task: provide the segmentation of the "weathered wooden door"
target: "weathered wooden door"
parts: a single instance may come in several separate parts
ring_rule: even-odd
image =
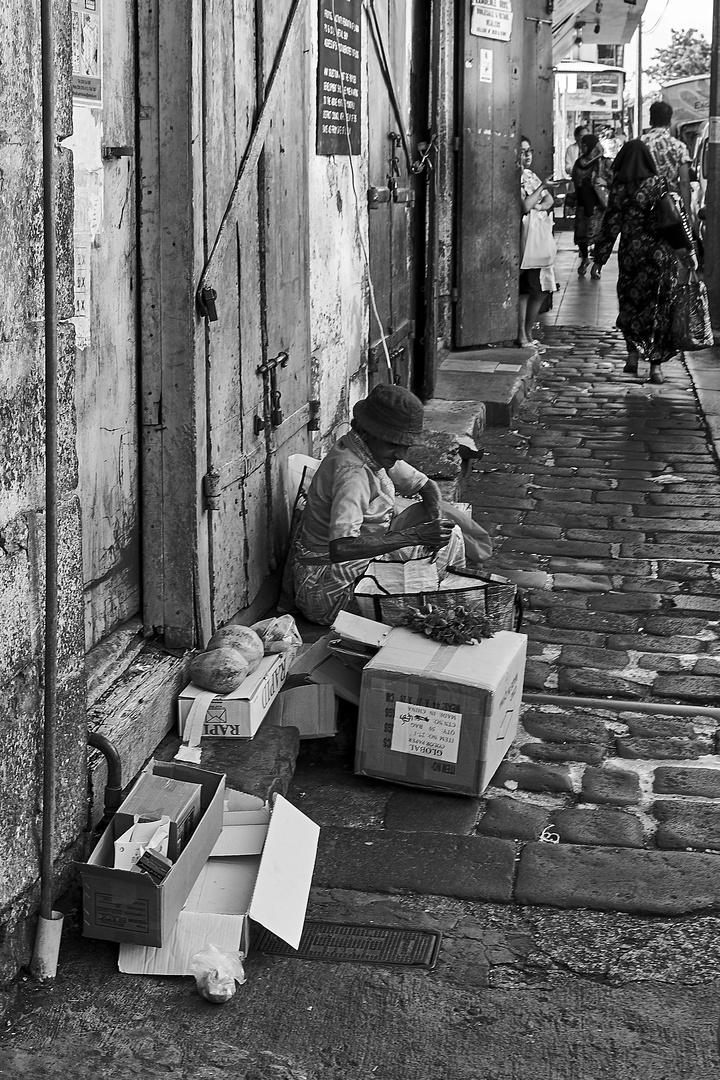
[[[308,0],[279,0],[270,4],[209,0],[205,7],[204,131],[205,249],[211,250],[219,231],[260,117],[270,118],[261,140],[259,157],[243,172],[240,187],[242,206],[213,273],[218,319],[207,323],[207,447],[206,504],[209,514],[210,611],[213,628],[248,608],[262,609],[273,601],[288,534],[290,496],[286,484],[288,454],[309,451],[310,312],[309,293],[308,176],[309,111],[314,105],[314,74],[308,61]],[[270,85],[275,96],[269,112],[262,110]]]
[[[517,325],[518,253],[520,218],[518,161],[520,89],[521,85],[520,60],[523,36],[523,3],[513,2],[512,36],[508,42],[470,34],[472,6],[469,0],[461,0],[457,71],[460,108],[456,234],[454,346],[469,347],[515,338]]]
[[[410,164],[420,158],[417,145],[427,134],[417,128],[425,122],[429,34],[425,25],[429,6],[416,0],[375,0],[367,6],[369,29],[368,38],[369,188],[368,192],[370,273],[373,286],[374,307],[371,299],[369,345],[369,382],[396,382],[415,388],[423,381],[422,358],[416,345],[422,266],[424,176],[414,174]],[[415,33],[419,21],[426,32]]]
[[[76,388],[78,486],[82,517],[82,555],[87,649],[140,611],[140,543],[136,296],[138,284],[136,238],[135,113],[134,3],[127,1],[102,5],[102,51],[85,58],[96,67],[95,96],[74,107],[74,133],[69,143],[73,151],[75,198],[74,241],[75,272]],[[75,55],[78,51],[78,19],[74,28]]]

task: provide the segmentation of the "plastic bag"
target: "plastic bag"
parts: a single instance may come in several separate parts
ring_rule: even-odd
[[[303,644],[302,639],[294,619],[291,615],[285,615],[269,619],[254,624],[252,628],[259,636],[263,642],[265,655],[284,652]]]
[[[194,975],[198,992],[205,999],[214,1003],[225,1003],[233,997],[236,991],[236,983],[242,985],[246,980],[242,963],[243,953],[226,953],[213,944],[208,944],[204,950],[193,955],[189,963],[190,973]]]

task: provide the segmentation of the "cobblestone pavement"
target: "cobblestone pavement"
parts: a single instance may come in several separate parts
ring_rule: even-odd
[[[626,711],[553,704],[524,705],[518,737],[482,798],[474,800],[382,785],[346,775],[340,807],[330,796],[337,779],[325,786],[300,756],[294,791],[323,827],[315,884],[399,891],[426,891],[486,900],[672,914],[720,907],[720,720],[702,710],[720,705],[720,545],[716,522],[720,500],[718,469],[688,372],[679,358],[666,366],[666,384],[657,386],[622,373],[624,354],[619,332],[601,327],[549,326],[542,370],[512,429],[487,429],[483,454],[462,492],[494,539],[493,570],[518,573],[528,602],[523,630],[529,637],[525,692],[628,701]],[[700,706],[694,715],[666,715],[660,706]],[[657,702],[658,711],[633,710],[633,702]]]

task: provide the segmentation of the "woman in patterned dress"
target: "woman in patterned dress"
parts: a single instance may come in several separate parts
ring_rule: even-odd
[[[584,134],[580,140],[581,151],[572,169],[572,178],[577,199],[574,235],[574,241],[578,247],[581,258],[577,273],[584,277],[590,264],[589,249],[596,241],[599,235],[608,201],[608,190],[612,177],[612,164],[604,155],[602,144],[597,136],[592,134]],[[594,267],[590,275],[598,279],[600,275]]]
[[[693,259],[692,252],[677,253],[656,233],[657,201],[662,189],[662,183],[649,150],[641,140],[635,139],[626,143],[615,159],[613,180],[601,232],[594,249],[594,268],[600,268],[607,262],[618,234],[620,238],[618,257],[619,274],[617,286],[619,309],[616,325],[624,335],[628,353],[624,371],[636,375],[640,358],[650,363],[650,382],[665,382],[661,365],[677,353],[671,334],[672,310],[677,289],[679,266]]]

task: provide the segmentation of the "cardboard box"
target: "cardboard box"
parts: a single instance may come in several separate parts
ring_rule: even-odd
[[[485,789],[515,737],[522,695],[527,640],[524,635],[502,631],[476,645],[444,646],[402,627],[393,630],[387,642],[363,670],[354,772],[404,784],[466,795],[480,795]]]
[[[272,703],[283,685],[295,655],[295,649],[284,653],[268,655],[264,657],[255,671],[246,677],[237,689],[228,695],[214,695],[197,687],[191,683],[180,694],[178,703],[180,735],[185,739],[185,729],[191,709],[197,700],[196,712],[200,706],[204,720],[201,735],[206,736],[249,739],[254,736]]]
[[[133,824],[133,816],[125,814],[122,805],[87,861],[80,866],[83,892],[83,935],[89,937],[156,947],[161,946],[174,924],[222,829],[225,791],[225,776],[182,764],[156,761],[145,772],[201,785],[200,818],[184,849],[161,884],[155,884],[149,875],[141,872],[114,868],[114,842]]]
[[[142,774],[118,810],[130,818],[139,817],[159,821],[163,816],[170,817],[170,826],[167,855],[174,863],[177,859],[192,834],[200,817],[201,803],[201,786],[196,782],[188,782],[150,772]]]
[[[228,801],[221,838],[199,877],[165,945],[158,950],[122,944],[119,956],[119,969],[126,973],[164,975],[187,975],[192,956],[210,942],[223,951],[248,953],[250,943],[250,920],[258,922],[295,948],[300,944],[316,855],[319,827],[279,794],[275,796],[272,810],[256,797],[228,790]]]
[[[301,685],[308,682],[331,685],[336,695],[354,704],[359,706],[361,683],[361,673],[357,668],[343,662],[330,648],[330,643],[337,636],[330,633],[308,647],[301,650],[288,672],[288,681],[291,686]]]
[[[312,683],[283,690],[274,701],[267,715],[265,723],[271,726],[286,727],[295,727],[299,730],[300,740],[334,736],[337,732],[337,698],[331,685]]]

